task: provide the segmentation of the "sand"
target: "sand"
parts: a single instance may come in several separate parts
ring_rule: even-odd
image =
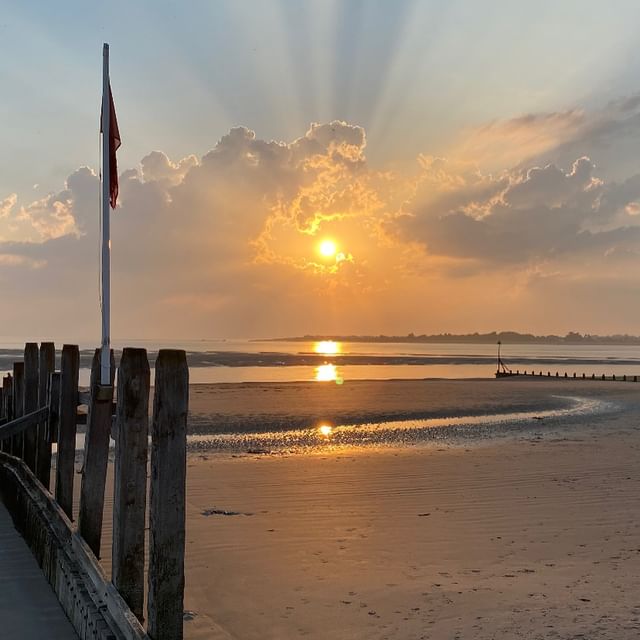
[[[290,454],[257,455],[191,452],[188,462],[188,477],[185,638],[280,640],[303,638],[318,640],[455,638],[480,640],[522,638],[636,640],[640,635],[640,445],[638,385],[563,381],[457,381],[453,382],[386,383],[336,386],[244,385],[203,386],[191,390],[198,431],[205,430],[207,414],[213,431],[250,419],[251,429],[263,421],[312,419],[329,405],[336,414],[373,416],[409,413],[458,413],[553,404],[551,396],[561,392],[612,401],[606,413],[523,425],[492,437],[435,442],[407,447],[348,447]],[[110,528],[107,515],[104,563],[108,569]]]

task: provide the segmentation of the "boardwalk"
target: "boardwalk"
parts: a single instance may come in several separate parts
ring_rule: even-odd
[[[4,505],[0,501],[0,618],[2,627],[0,635],[4,640],[36,640],[45,637],[49,640],[77,640],[77,636],[31,552],[14,527],[11,518]]]

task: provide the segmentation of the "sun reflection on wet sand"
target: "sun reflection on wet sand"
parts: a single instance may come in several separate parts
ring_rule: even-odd
[[[333,429],[330,425],[326,424],[323,424],[318,427],[318,432],[323,436],[328,439],[332,434]]]
[[[337,384],[343,384],[343,379],[340,375],[337,367],[331,363],[326,363],[315,368],[314,380],[320,382],[334,382]]]
[[[250,450],[273,452],[300,452],[330,449],[336,451],[343,448],[404,446],[424,443],[481,442],[500,434],[517,433],[533,433],[525,429],[540,430],[540,418],[545,419],[546,428],[552,429],[561,424],[560,419],[576,416],[586,416],[615,410],[615,404],[596,399],[560,395],[565,406],[556,409],[448,417],[332,425],[328,422],[322,422],[306,428],[277,431],[238,433],[196,434],[188,436],[188,445],[191,450],[246,452]]]

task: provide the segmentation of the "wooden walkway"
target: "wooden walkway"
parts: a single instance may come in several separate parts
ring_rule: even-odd
[[[63,611],[56,597],[26,543],[15,529],[11,518],[4,505],[0,502],[0,636],[6,640],[38,640],[45,637],[49,640],[77,640],[78,636]]]

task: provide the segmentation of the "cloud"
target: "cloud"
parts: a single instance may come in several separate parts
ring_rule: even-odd
[[[573,109],[572,110],[544,113],[533,113],[506,120],[496,120],[473,129],[463,131],[457,141],[453,144],[448,153],[453,157],[473,159],[475,163],[489,169],[509,167],[525,164],[532,159],[539,159],[547,152],[580,136],[589,122],[589,118],[583,110]]]
[[[416,198],[405,206],[405,212],[395,220],[402,239],[420,244],[427,254],[458,258],[465,261],[473,261],[475,269],[497,269],[506,265],[519,266],[556,261],[567,256],[583,255],[587,252],[593,257],[602,258],[614,247],[633,246],[640,238],[635,204],[640,197],[640,181],[636,176],[621,184],[604,182],[595,175],[596,167],[588,157],[576,159],[569,170],[563,170],[551,164],[522,171],[517,169],[494,178],[480,175],[459,175],[458,187],[445,197],[434,197],[431,193],[425,202],[418,191]],[[456,183],[450,176],[445,183]]]
[[[141,160],[141,177],[144,182],[160,182],[167,186],[174,186],[182,182],[188,170],[198,164],[197,156],[191,155],[184,158],[176,163],[172,163],[166,155],[160,151],[153,151]]]
[[[448,157],[470,161],[488,171],[502,170],[506,167],[518,167],[522,169],[554,163],[560,166],[569,166],[577,157],[586,156],[592,158],[597,164],[601,178],[621,180],[629,176],[630,166],[636,173],[640,168],[637,151],[640,140],[640,93],[613,100],[599,107],[588,110],[575,108],[569,110],[528,114],[505,120],[498,120],[462,131],[460,135],[450,146],[447,152]]]
[[[0,201],[0,218],[7,218],[10,214],[14,207],[17,202],[17,194],[13,193],[6,198]]]
[[[572,281],[587,290],[589,273],[597,292],[623,270],[627,279],[640,251],[640,174],[632,173],[618,180],[605,177],[593,158],[577,152],[569,162],[516,163],[488,171],[466,158],[420,155],[412,168],[402,170],[373,167],[366,161],[366,135],[363,127],[337,121],[312,125],[305,134],[289,142],[259,139],[248,127],[234,127],[201,157],[172,158],[155,150],[120,175],[120,202],[112,217],[112,245],[114,336],[197,337],[291,333],[491,329],[498,311],[506,318],[528,318],[535,308],[534,300],[556,299]],[[97,295],[99,244],[99,180],[94,171],[84,166],[73,172],[60,191],[23,203],[13,193],[0,202],[0,285],[6,322],[32,333],[40,331],[43,313],[58,336],[73,326],[88,338],[99,332]],[[505,131],[518,140],[570,141],[595,122],[591,114],[568,112],[555,116],[532,116],[486,126],[486,139]],[[318,253],[319,242],[327,237],[336,242],[339,258],[327,259]],[[633,99],[610,108],[611,113],[633,114],[639,106]],[[478,324],[462,326],[463,317],[474,317]],[[533,135],[547,127],[546,137]],[[588,308],[585,295],[579,305]]]

